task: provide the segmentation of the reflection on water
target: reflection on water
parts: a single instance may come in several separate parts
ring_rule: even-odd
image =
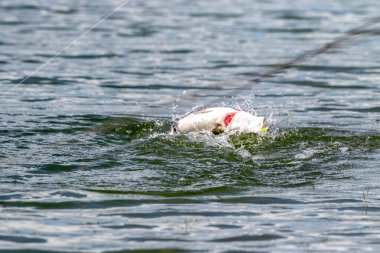
[[[214,251],[218,252],[377,251],[379,238],[378,215],[380,208],[378,184],[380,159],[379,96],[379,25],[352,41],[251,87],[248,82],[275,65],[317,47],[368,19],[378,16],[379,2],[368,0],[352,3],[333,1],[326,3],[310,0],[290,4],[286,1],[152,1],[146,2],[132,1],[19,86],[9,90],[121,2],[115,1],[5,1],[0,2],[0,92],[10,92],[1,95],[0,162],[0,252],[36,251],[103,252],[165,252]],[[170,118],[214,101],[216,105],[239,106],[248,111],[270,117],[271,127],[266,135],[235,134],[215,136],[205,133],[174,135],[170,133]],[[232,97],[226,96],[239,87],[246,88]]]

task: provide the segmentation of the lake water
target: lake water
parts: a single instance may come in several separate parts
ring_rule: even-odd
[[[380,245],[380,24],[333,49],[259,83],[248,82],[279,63],[289,60],[306,51],[318,47],[379,14],[380,2],[372,0],[352,1],[292,1],[278,0],[260,1],[238,0],[208,1],[144,1],[132,0],[65,50],[66,46],[123,2],[119,1],[1,0],[0,6],[0,252],[323,252],[379,252]],[[236,106],[269,118],[270,130],[265,136],[239,135],[214,136],[204,133],[181,135],[170,135],[170,120],[202,105]],[[57,54],[55,58],[37,72],[32,73]]]

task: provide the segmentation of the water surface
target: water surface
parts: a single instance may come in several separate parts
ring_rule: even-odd
[[[340,1],[321,2],[310,0],[294,3],[279,0],[265,1],[132,1],[18,86],[25,78],[123,1],[113,1],[5,0],[0,3],[0,119],[0,251],[5,252],[145,252],[303,252],[379,251],[380,172],[380,61],[379,26],[329,52],[304,62],[259,84],[247,85],[248,81],[277,64],[317,47],[378,14],[380,2],[368,0],[351,3]],[[227,135],[213,136],[206,133],[179,135],[170,134],[170,121],[195,107],[209,104],[220,106],[239,106],[247,111],[268,117],[271,125],[267,135]]]

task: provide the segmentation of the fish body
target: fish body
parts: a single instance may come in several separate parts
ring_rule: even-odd
[[[263,132],[265,128],[265,118],[256,116],[250,113],[237,109],[226,107],[213,107],[195,111],[190,113],[181,118],[176,120],[173,125],[173,132],[185,133],[205,131],[209,131],[215,134],[218,134],[226,132],[257,133]]]

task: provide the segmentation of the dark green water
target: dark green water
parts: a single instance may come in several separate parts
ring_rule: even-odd
[[[319,46],[379,13],[380,2],[367,0],[354,3],[342,1],[321,2],[310,0],[295,3],[286,1],[132,1],[20,85],[17,84],[123,1],[66,1],[50,0],[18,1],[0,1],[0,252],[323,252],[378,252],[380,248],[380,62],[379,25],[353,40],[248,89],[231,94],[231,90],[247,86],[247,81],[276,64]],[[215,105],[236,106],[269,118],[270,130],[263,137],[247,134],[214,136],[204,133],[173,136],[170,132],[171,118],[208,103]]]

